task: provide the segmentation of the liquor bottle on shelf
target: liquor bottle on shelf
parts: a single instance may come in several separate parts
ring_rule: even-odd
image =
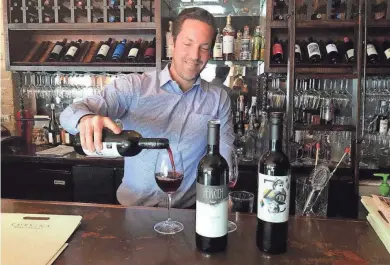
[[[296,43],[295,46],[295,56],[294,54],[295,62],[297,63],[301,63],[303,60],[302,52],[301,48],[300,43]]]
[[[166,57],[170,60],[172,57],[173,47],[173,43],[172,28],[173,22],[171,21],[169,21],[169,29],[167,33],[166,34]]]
[[[249,28],[248,26],[244,26],[244,32],[241,40],[240,58],[238,59],[243,60],[251,60],[251,47],[250,45],[251,41],[251,37],[249,33]]]
[[[252,60],[261,60],[261,49],[262,41],[261,30],[260,26],[257,26],[255,29],[252,46]]]
[[[22,0],[11,0],[10,3],[10,7],[16,8],[21,7],[22,7]]]
[[[282,148],[283,134],[283,113],[273,112],[270,116],[269,122],[270,126],[270,133],[269,150],[259,159],[258,178],[258,202],[256,243],[259,250],[272,254],[286,253],[287,247],[289,208],[291,179],[290,172],[290,164],[288,158],[283,152]]]
[[[384,57],[387,62],[390,62],[390,40],[385,40],[382,45],[384,54]]]
[[[234,41],[235,31],[231,24],[231,17],[229,14],[227,17],[227,23],[224,29],[223,30],[223,56],[224,60],[233,60],[234,58]]]
[[[77,54],[80,49],[80,44],[81,46],[82,40],[80,39],[76,42],[72,41],[68,50],[66,54],[65,55],[64,60],[68,62],[73,61],[74,61],[75,58]]]
[[[43,22],[46,23],[54,23],[55,21],[54,14],[51,12],[44,12],[43,17]]]
[[[387,106],[387,101],[383,101],[385,100],[381,101],[380,109],[377,121],[377,131],[378,131],[380,135],[387,135],[388,131],[389,120]]]
[[[373,64],[377,63],[379,60],[379,56],[376,48],[373,42],[369,41],[367,43],[367,49],[366,47],[367,53],[368,61]]]
[[[274,40],[272,48],[272,61],[273,61],[279,64],[284,62],[283,49],[282,43],[279,41],[277,37],[275,37]]]
[[[104,61],[106,60],[108,52],[109,52],[111,43],[112,42],[112,38],[110,38],[102,44],[98,52],[95,57],[95,61],[99,62]]]
[[[345,52],[345,56],[346,60],[348,63],[352,63],[356,61],[355,56],[355,52],[353,43],[348,37],[344,37]]]
[[[311,37],[309,38],[309,42],[307,46],[308,54],[309,59],[311,63],[318,63],[320,62],[322,57],[321,56],[320,48],[318,43]]]
[[[228,237],[228,198],[229,168],[228,164],[225,159],[221,155],[219,151],[220,137],[220,123],[216,120],[212,120],[208,122],[208,138],[207,153],[199,162],[197,173],[196,192],[196,246],[201,252],[210,253],[220,252],[226,249]]]
[[[48,136],[49,144],[56,146],[60,145],[61,143],[60,131],[58,123],[55,116],[55,105],[53,102],[50,104],[51,110],[51,118],[49,124],[48,132]]]
[[[67,41],[67,39],[65,38],[61,41],[57,41],[54,47],[49,56],[48,61],[59,61],[64,51],[64,47]]]
[[[120,22],[120,16],[114,15],[109,15],[109,17],[108,21],[113,23],[116,22]]]
[[[236,60],[240,60],[241,41],[242,39],[242,32],[239,30],[237,33],[237,37],[234,41],[234,46],[233,44],[234,50],[234,59]]]
[[[144,62],[147,63],[154,63],[156,59],[155,55],[156,49],[156,38],[153,38],[153,40],[149,45],[149,47],[145,50],[144,57]]]
[[[129,157],[137,155],[144,149],[169,149],[169,143],[168,139],[162,138],[143,138],[141,134],[136,131],[130,130],[124,130],[119,134],[114,134],[111,130],[103,129],[102,136],[102,140],[103,148],[99,151],[91,152],[82,148],[79,134],[76,134],[74,138],[74,144],[73,142],[74,149],[78,154],[90,156],[101,157]]]
[[[127,61],[134,63],[139,61],[141,47],[142,39],[138,39],[131,48],[127,57]]]
[[[219,28],[217,28],[217,31],[215,43],[213,49],[213,59],[216,60],[221,60],[223,59],[222,50],[222,36],[220,32]]]
[[[328,58],[329,63],[336,64],[338,61],[339,53],[336,45],[333,41],[329,40],[327,43],[326,48],[327,56],[327,60]]]
[[[126,48],[126,44],[127,40],[125,39],[122,40],[122,41],[117,44],[113,53],[112,57],[112,61],[117,62],[121,61],[123,54]]]

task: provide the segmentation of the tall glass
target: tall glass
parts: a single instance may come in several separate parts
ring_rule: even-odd
[[[177,221],[173,221],[170,216],[171,201],[171,197],[173,193],[177,191],[180,186],[184,176],[184,172],[182,156],[180,152],[169,153],[168,151],[163,150],[158,153],[155,168],[155,178],[156,182],[162,191],[166,193],[168,197],[168,220],[157,223],[154,227],[154,230],[159,233],[164,234],[175,234],[183,230],[184,227],[183,224]]]
[[[229,170],[229,181],[228,188],[230,189],[234,188],[238,180],[238,156],[237,152],[233,149],[231,153],[231,167]],[[237,225],[232,221],[229,220],[228,223],[228,231],[229,233],[234,231],[237,229]]]

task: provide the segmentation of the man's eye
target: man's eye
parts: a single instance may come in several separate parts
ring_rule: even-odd
[[[209,51],[209,47],[202,47],[202,50],[205,51]]]

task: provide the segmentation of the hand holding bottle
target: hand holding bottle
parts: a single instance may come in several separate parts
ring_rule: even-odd
[[[80,119],[78,126],[80,133],[80,138],[81,146],[88,151],[95,152],[95,149],[99,151],[103,148],[102,141],[102,136],[103,128],[108,128],[116,134],[121,133],[121,128],[117,126],[117,124],[109,118],[97,115],[86,115]]]

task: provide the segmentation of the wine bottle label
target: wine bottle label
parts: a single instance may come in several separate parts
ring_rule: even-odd
[[[264,221],[274,223],[280,223],[288,221],[289,212],[290,190],[290,176],[271,176],[259,173],[258,202],[258,218]]]
[[[213,51],[213,57],[218,58],[222,57],[222,43],[215,43]]]
[[[388,48],[388,49],[384,51],[385,55],[387,59],[390,59],[390,48]]]
[[[57,46],[56,44],[52,51],[52,53],[59,54],[60,54],[61,50],[62,50],[63,46],[57,44]]]
[[[73,46],[69,48],[66,54],[67,55],[71,56],[72,57],[74,56],[78,49],[77,47]]]
[[[301,54],[301,49],[299,45],[295,44],[295,52]]]
[[[309,45],[308,43],[307,49],[308,47],[309,58],[315,55],[319,55],[321,58],[320,48],[319,50],[319,45],[316,43],[310,43]]]
[[[53,133],[51,132],[49,132],[48,137],[49,143],[51,143],[52,145],[53,141]]]
[[[346,54],[347,54],[348,58],[348,59],[353,57],[354,55],[354,49],[349,49]]]
[[[224,36],[223,37],[223,54],[232,54],[233,52],[233,46],[234,40],[234,36],[226,35]]]
[[[154,56],[155,52],[155,48],[150,47],[146,49],[144,57],[145,56]]]
[[[337,47],[335,44],[330,44],[326,45],[326,50],[328,54],[332,52],[338,52]]]
[[[130,57],[136,57],[138,53],[139,49],[137,48],[132,48],[129,53],[128,56],[128,57],[132,56]]]
[[[106,56],[110,48],[111,47],[106,44],[103,44],[100,48],[98,52],[99,56],[100,55]]]
[[[368,56],[372,55],[376,55],[378,54],[374,45],[370,44],[368,44],[367,47],[367,54]]]
[[[388,131],[388,120],[386,119],[384,120],[380,120],[379,133],[382,134],[386,134]]]
[[[84,153],[88,156],[99,157],[103,156],[106,157],[119,157],[121,156],[117,149],[117,143],[113,142],[104,142],[102,143],[103,147],[100,151],[95,150],[95,152],[91,152],[83,148]]]
[[[283,54],[283,52],[282,45],[280,43],[277,43],[273,45],[273,55],[280,54],[284,55]]]
[[[224,236],[227,234],[228,214],[228,189],[227,185],[215,186],[208,186],[196,183],[196,233],[202,236],[211,238],[215,238]]]

